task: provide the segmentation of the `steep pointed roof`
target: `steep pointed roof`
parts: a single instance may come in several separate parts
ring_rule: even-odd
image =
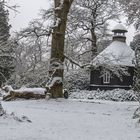
[[[111,64],[113,65],[128,66],[134,67],[133,61],[135,56],[134,55],[134,51],[124,42],[117,41],[113,41],[110,45],[97,56],[92,60],[91,65],[94,66],[98,66],[107,64],[107,65]]]

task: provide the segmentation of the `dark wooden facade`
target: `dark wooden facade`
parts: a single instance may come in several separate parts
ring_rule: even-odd
[[[133,84],[134,68],[135,67],[128,67],[128,71],[129,75],[130,76],[122,75],[122,79],[121,79],[118,77],[112,74],[111,74],[110,78],[110,82],[109,83],[105,83],[103,82],[102,69],[104,68],[100,67],[99,68],[95,70],[91,68],[90,81],[90,90],[94,90],[98,89],[103,90],[109,90],[117,88],[130,89]]]

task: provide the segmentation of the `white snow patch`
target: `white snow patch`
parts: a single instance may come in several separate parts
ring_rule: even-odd
[[[6,95],[10,94],[10,91],[14,91],[20,93],[18,94],[25,92],[33,92],[35,94],[39,94],[44,95],[46,90],[45,88],[37,88],[39,87],[35,88],[32,88],[22,87],[19,89],[15,89],[15,90],[10,86],[7,86],[3,87],[0,91],[0,92],[2,96],[6,96]],[[5,91],[5,89],[6,89],[6,90]]]
[[[118,101],[136,101],[137,99],[137,98],[133,90],[116,89],[115,89],[113,90],[109,90],[105,91],[95,90],[90,91],[88,90],[82,90],[74,92],[71,92],[70,97],[70,98],[75,99],[94,99],[103,100]]]
[[[52,78],[49,84],[47,82],[46,87],[48,87],[49,89],[56,83],[62,83],[62,78],[60,77],[52,77]]]
[[[30,88],[22,87],[19,89],[13,91],[21,93],[26,92],[33,92],[35,94],[40,94],[44,95],[46,90],[45,88]]]
[[[127,29],[120,23],[116,25],[112,30],[112,31],[116,30],[120,30],[128,32],[127,31]]]
[[[118,102],[100,101],[90,100],[90,102],[85,101],[71,100],[63,100],[65,99],[53,100],[52,99],[48,101],[42,100],[37,100],[6,102],[2,102],[3,107],[5,108],[8,113],[15,112],[19,116],[28,116],[33,123],[28,123],[26,122],[22,123],[9,119],[4,119],[0,116],[0,140],[64,140],[122,140],[139,140],[140,134],[140,127],[132,117],[134,111],[137,107],[139,103],[133,102]]]
[[[1,88],[6,91],[6,92],[14,90],[13,89],[11,85],[6,85],[3,87]]]
[[[134,52],[126,43],[118,41],[114,41],[104,50],[96,57],[92,60],[91,65],[95,66],[98,65],[108,64],[124,66],[132,66],[132,67],[134,66],[133,61],[135,57]]]

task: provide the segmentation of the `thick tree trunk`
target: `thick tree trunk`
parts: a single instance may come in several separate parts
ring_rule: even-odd
[[[56,20],[53,28],[52,37],[51,53],[50,68],[49,74],[51,78],[51,81],[48,86],[49,86],[49,92],[51,93],[52,97],[52,98],[56,98],[63,97],[63,76],[64,68],[63,70],[64,54],[64,47],[65,33],[67,21],[67,16],[69,12],[70,7],[73,0],[62,0],[64,1],[58,0],[54,0],[55,8],[55,18]]]

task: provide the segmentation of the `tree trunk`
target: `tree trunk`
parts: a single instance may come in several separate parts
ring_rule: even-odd
[[[55,15],[55,19],[56,19],[54,23],[55,23],[53,28],[52,35],[51,52],[50,67],[49,74],[51,78],[51,81],[48,86],[49,86],[49,92],[51,93],[52,97],[52,98],[56,98],[63,97],[63,74],[64,70],[63,66],[64,58],[64,45],[65,35],[67,20],[67,16],[73,0],[62,0],[64,1],[58,0],[54,0],[55,8],[55,12],[54,10]]]
[[[138,100],[140,104],[140,50],[139,47],[135,50],[135,59],[136,59],[136,64],[135,64],[135,81],[134,81],[134,90],[136,91],[136,95],[137,95]],[[140,46],[140,45],[139,45]]]
[[[91,30],[92,44],[91,42],[92,46],[91,51],[92,55],[91,53],[92,60],[97,54],[97,49],[98,51],[97,46],[97,38],[95,32],[95,28],[92,28]],[[94,26],[92,23],[92,27]]]
[[[91,58],[93,59],[97,54],[97,39],[95,31],[95,28],[94,21],[91,21],[91,27],[92,27],[90,31],[91,33],[92,42],[91,43]],[[95,19],[95,21],[96,21],[96,20]]]
[[[1,117],[4,113],[3,107],[2,106],[0,101],[0,115]]]

